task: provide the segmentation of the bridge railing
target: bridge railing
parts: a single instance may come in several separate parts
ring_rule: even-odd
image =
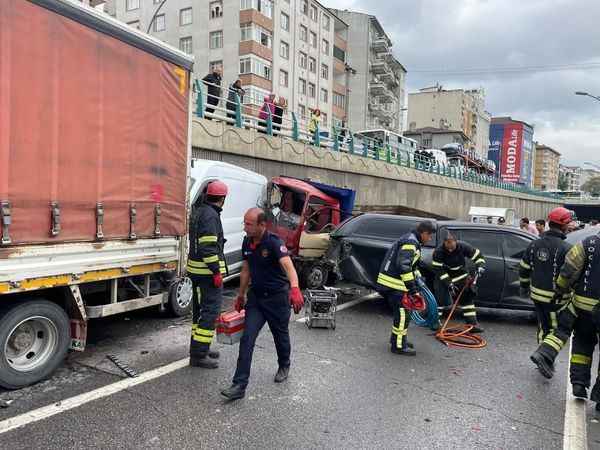
[[[500,180],[497,176],[477,173],[459,166],[442,164],[426,156],[389,145],[385,145],[377,140],[356,134],[347,128],[333,126],[329,128],[320,125],[320,120],[315,120],[314,116],[308,116],[283,108],[283,114],[276,114],[268,107],[242,103],[240,97],[234,92],[232,96],[234,101],[229,100],[230,88],[216,85],[225,95],[215,96],[208,93],[207,87],[210,83],[196,80],[193,87],[194,103],[194,115],[200,118],[219,120],[238,128],[254,129],[258,132],[271,136],[282,136],[298,142],[303,142],[321,148],[325,151],[340,152],[356,155],[454,179],[457,179],[509,191],[555,199],[560,198],[555,194],[536,190]]]

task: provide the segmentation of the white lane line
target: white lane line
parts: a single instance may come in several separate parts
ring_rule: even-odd
[[[78,407],[85,404],[114,394],[137,385],[150,381],[185,367],[189,365],[189,358],[185,358],[164,366],[145,372],[134,378],[128,378],[100,388],[37,409],[11,418],[6,419],[0,422],[0,434],[8,432],[35,422],[37,422]]]
[[[365,301],[373,299],[379,297],[379,295],[377,294],[368,294],[368,295],[352,301],[344,303],[341,305],[337,306],[336,311],[339,311],[338,312],[356,305]],[[300,323],[304,323],[307,321],[307,317],[303,317],[301,318],[296,320],[296,322]]]
[[[572,396],[571,384],[567,377],[567,387],[563,436],[563,450],[588,450],[586,415],[586,401]],[[571,339],[569,350],[569,361],[571,360],[572,344]]]

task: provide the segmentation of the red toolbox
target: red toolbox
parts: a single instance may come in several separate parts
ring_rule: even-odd
[[[234,310],[229,312],[222,313],[217,319],[216,323],[217,341],[224,344],[232,345],[239,342],[242,336],[244,329],[245,315],[245,311],[238,312]]]

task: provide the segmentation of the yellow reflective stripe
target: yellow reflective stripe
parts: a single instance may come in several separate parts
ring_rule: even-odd
[[[422,277],[422,274],[421,273],[418,269],[413,272],[416,278],[417,277]]]
[[[402,244],[401,250],[411,250],[416,251],[416,246],[412,244],[404,244],[403,246]]]
[[[554,296],[554,292],[537,288],[535,286],[531,286],[531,291],[539,295],[551,298],[555,297]]]
[[[474,261],[479,257],[481,253],[479,249],[476,249],[475,253],[474,254],[471,258],[472,261]]]
[[[195,335],[191,338],[195,341],[201,343],[211,344],[213,339],[213,337],[208,337]]]
[[[458,266],[456,267],[449,267],[449,270],[454,271],[456,271],[461,269],[465,266]]]
[[[539,295],[533,292],[531,292],[530,297],[531,295],[531,299],[542,303],[550,303],[552,299],[544,296]]]
[[[203,262],[207,264],[208,264],[220,261],[218,255],[212,255],[214,256],[205,257],[203,258]]]
[[[466,317],[474,317],[476,316],[476,312],[474,311],[470,312],[463,312],[463,316]]]
[[[433,262],[432,260],[432,265],[438,267],[442,267],[443,265],[443,263],[439,262],[438,262],[434,260]]]
[[[583,310],[591,312],[595,306],[599,303],[599,299],[594,299],[578,295],[575,295],[573,302],[576,307]]]
[[[402,348],[403,336],[406,335],[406,330],[404,330],[405,326],[406,314],[406,313],[403,307],[400,307],[399,310],[400,314],[399,329],[404,331],[399,331],[398,335],[397,336],[397,348]]]
[[[394,278],[381,273],[378,276],[377,283],[397,290],[406,290],[406,288],[404,284],[401,280]]]
[[[188,266],[191,266],[200,268],[204,268],[208,267],[206,262],[202,261],[197,261],[190,259],[188,259]],[[212,260],[207,262],[210,263],[218,261],[221,267],[225,267],[225,261],[221,260],[218,259],[218,256],[211,256],[204,259],[210,259]],[[214,261],[211,259],[216,258]]]
[[[556,329],[557,325],[557,316],[556,312],[550,312],[550,316],[551,326],[552,329]]]
[[[592,359],[591,357],[585,355],[579,354],[572,354],[571,359],[571,363],[585,365],[591,365]]]
[[[523,283],[529,283],[531,279],[529,278],[525,278],[519,277],[519,281]]]
[[[542,342],[551,347],[558,352],[560,352],[562,348],[562,347],[558,345],[554,342],[548,339],[549,336],[547,336]]]
[[[443,274],[441,277],[440,275],[440,280],[444,280],[448,278],[449,278],[449,274],[447,273]]]
[[[479,258],[479,259],[475,261],[475,264],[485,264],[485,260],[483,258]]]
[[[215,332],[214,330],[210,330],[197,327],[195,331],[198,335],[207,336],[212,337],[210,336],[214,336]]]
[[[463,310],[470,309],[475,309],[475,305],[473,304],[469,305],[461,306],[462,311]]]
[[[198,238],[198,243],[201,244],[211,243],[215,243],[219,240],[218,239],[216,235],[206,235]]]
[[[560,347],[559,350],[561,349],[564,344],[561,340],[552,334],[548,334],[544,340],[544,342],[549,343],[547,342],[552,342],[556,345]]]
[[[521,260],[520,265],[522,267],[527,270],[531,269],[531,266],[528,264],[523,260]]]
[[[559,287],[563,288],[567,288],[569,284],[568,280],[564,277],[561,275],[559,275],[556,281],[556,283]]]
[[[212,271],[209,270],[211,269],[205,268],[196,268],[188,265],[187,268],[187,272],[192,273],[190,274],[205,275],[212,275]]]
[[[409,281],[413,281],[415,278],[413,273],[411,272],[404,274],[401,275],[401,280],[404,282]]]
[[[452,279],[453,284],[454,283],[462,280],[466,278],[467,278],[468,274],[465,274],[461,275],[457,277]]]

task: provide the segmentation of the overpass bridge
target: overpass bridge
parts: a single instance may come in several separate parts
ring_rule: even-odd
[[[581,199],[579,198],[563,198],[564,206],[569,209],[574,210],[577,216],[580,221],[588,222],[593,219],[600,220],[600,198]]]
[[[546,217],[549,210],[562,204],[560,200],[531,191],[520,191],[516,188],[481,178],[466,179],[443,168],[421,166],[410,159],[403,160],[400,153],[373,154],[359,149],[341,148],[334,142],[325,143],[302,138],[294,127],[289,127],[292,135],[284,135],[272,136],[272,129],[263,129],[260,133],[255,127],[230,125],[224,120],[220,121],[194,118],[192,125],[193,157],[227,162],[258,172],[269,178],[281,175],[317,180],[321,182],[354,189],[357,193],[357,209],[364,211],[381,211],[416,214],[438,218],[467,219],[470,206],[481,206],[511,208],[516,210],[518,216],[526,216],[534,219]]]

